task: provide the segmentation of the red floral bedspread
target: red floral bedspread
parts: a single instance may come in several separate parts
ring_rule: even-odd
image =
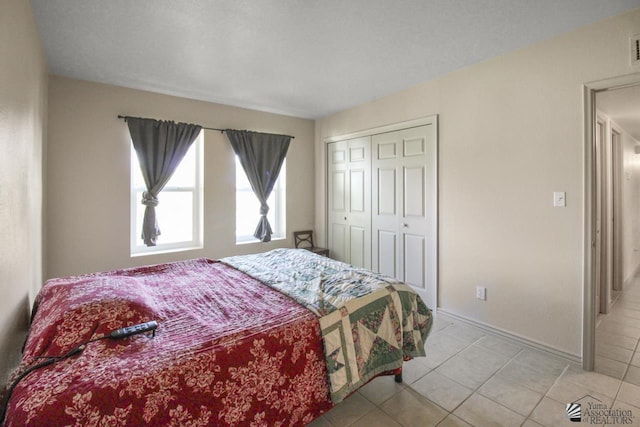
[[[13,391],[5,421],[7,426],[29,425],[175,425],[183,426],[226,425],[271,426],[304,425],[332,406],[329,396],[318,319],[313,313],[247,275],[219,262],[200,259],[47,281],[36,300],[37,309],[21,363],[14,376],[39,361],[36,357],[62,355],[79,344],[121,327],[156,319],[159,324],[155,338],[142,334],[119,340],[106,339],[89,343],[83,353],[33,372],[24,378]]]

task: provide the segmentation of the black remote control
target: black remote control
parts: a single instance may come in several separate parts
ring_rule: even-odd
[[[159,324],[154,320],[147,322],[122,328],[112,331],[108,336],[114,339],[119,339],[127,337],[135,334],[142,333],[150,331],[154,331],[155,336],[155,330]]]

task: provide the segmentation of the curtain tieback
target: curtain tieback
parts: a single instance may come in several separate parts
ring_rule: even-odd
[[[266,204],[261,204],[260,213],[261,216],[265,216],[268,214],[269,210],[269,206]]]
[[[143,191],[142,199],[141,203],[146,206],[150,207],[154,207],[158,206],[159,202],[158,198],[150,193],[145,191],[144,193]]]

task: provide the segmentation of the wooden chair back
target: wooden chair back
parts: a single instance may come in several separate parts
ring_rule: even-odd
[[[315,247],[313,240],[313,230],[305,230],[303,231],[296,231],[292,234],[294,234],[294,243],[296,248],[311,248]],[[299,245],[304,244],[304,247]]]

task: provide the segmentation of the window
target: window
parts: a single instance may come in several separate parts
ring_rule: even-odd
[[[260,218],[260,204],[252,189],[250,184],[238,157],[235,157],[236,173],[236,243],[246,243],[259,241],[253,235]],[[286,232],[286,159],[280,171],[278,178],[271,194],[267,202],[270,208],[267,217],[273,231],[272,240],[285,238]]]
[[[203,189],[202,168],[203,135],[202,131],[194,142],[169,181],[158,196],[159,203],[155,210],[161,234],[158,238],[157,245],[149,247],[145,246],[141,238],[141,232],[145,206],[141,204],[142,194],[146,189],[135,150],[131,147],[131,255],[139,255],[202,248]]]

